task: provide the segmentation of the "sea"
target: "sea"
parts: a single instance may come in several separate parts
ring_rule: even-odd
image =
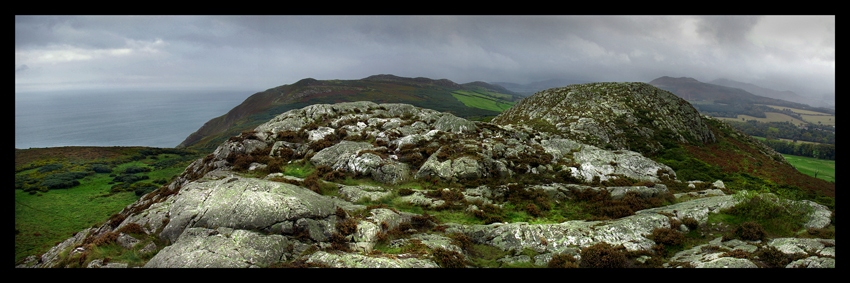
[[[173,148],[211,119],[225,114],[257,91],[216,90],[183,90],[83,91],[68,91],[15,93],[15,148],[21,149],[72,146],[141,146],[165,148]]]

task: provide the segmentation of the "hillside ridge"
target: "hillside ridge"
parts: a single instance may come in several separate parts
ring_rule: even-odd
[[[450,113],[405,104],[364,101],[316,104],[285,111],[249,130],[224,140],[213,152],[189,165],[181,175],[109,218],[104,224],[81,231],[42,255],[29,257],[17,267],[206,267],[229,268],[261,267],[450,268],[477,267],[625,267],[674,268],[834,267],[834,202],[821,192],[824,183],[795,172],[781,157],[715,119],[701,117],[688,103],[670,93],[644,83],[596,83],[545,90],[526,99],[490,122],[471,121]],[[566,129],[591,122],[598,126],[588,142],[608,137],[605,148],[586,143]],[[95,253],[101,245],[143,256],[134,262],[119,257],[103,258]],[[765,179],[764,173],[799,179],[815,188],[779,179]],[[595,258],[599,253],[617,255],[614,261]],[[636,147],[658,155],[651,157],[629,149]],[[643,144],[619,143],[631,137]]]
[[[467,106],[451,94],[457,91],[483,88],[498,95],[488,99],[509,103],[519,100],[520,96],[501,87],[481,82],[458,84],[446,79],[435,80],[423,77],[409,78],[386,74],[370,76],[359,80],[318,80],[311,78],[306,78],[292,84],[275,87],[252,95],[224,115],[211,119],[177,146],[179,148],[190,148],[211,151],[221,142],[229,137],[251,129],[280,113],[313,104],[322,103],[350,102],[364,100],[382,103],[407,103],[418,106],[452,113],[459,116],[468,118],[493,117],[499,113],[495,111]]]

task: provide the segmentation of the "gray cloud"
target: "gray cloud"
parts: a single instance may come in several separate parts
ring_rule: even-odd
[[[247,88],[258,91],[309,77],[320,79],[357,79],[376,74],[390,74],[413,77],[445,78],[460,83],[475,81],[527,83],[555,78],[597,81],[648,81],[661,76],[688,76],[703,81],[726,78],[804,94],[834,93],[835,75],[835,16],[800,17],[784,16],[364,16],[15,16],[16,66],[29,66],[26,76],[16,70],[16,90],[64,87],[112,88],[126,86]]]

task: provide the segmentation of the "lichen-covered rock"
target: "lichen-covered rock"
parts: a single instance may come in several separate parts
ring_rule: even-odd
[[[358,254],[343,253],[339,254],[320,251],[310,255],[306,261],[307,263],[334,268],[437,268],[439,267],[433,260],[414,258],[406,258],[394,256],[392,257],[370,256]]]
[[[369,143],[363,142],[342,141],[334,145],[323,149],[313,156],[310,161],[317,166],[328,166],[334,169],[344,169],[360,173],[370,173],[381,164],[381,158],[373,154],[363,157],[357,153],[366,150],[372,150],[373,146]]]
[[[476,131],[477,127],[474,122],[446,113],[439,118],[434,125],[435,129],[446,132],[456,133],[457,134]]]
[[[825,257],[811,256],[813,257],[807,257],[803,259],[797,260],[790,263],[785,268],[835,268],[835,258]]]
[[[541,91],[519,102],[493,119],[492,123],[503,125],[513,124],[530,126],[540,131],[559,133],[570,139],[603,148],[629,149],[646,154],[656,152],[664,148],[663,144],[668,142],[698,144],[716,141],[714,135],[704,122],[696,109],[684,100],[669,92],[645,83],[594,83],[573,85]]]
[[[786,254],[814,254],[822,256],[835,256],[835,239],[821,239],[799,238],[778,238],[770,241],[767,244],[776,248]]]
[[[332,215],[337,207],[351,205],[339,200],[326,197],[299,186],[259,179],[231,176],[233,177],[191,183],[183,187],[169,208],[170,221],[163,229],[160,236],[171,241],[176,241],[185,229],[193,227],[227,227],[235,229],[262,229],[270,227],[276,223],[301,219],[322,219]]]
[[[157,242],[118,234],[117,246],[152,256],[144,267],[263,267],[294,263],[325,267],[402,268],[438,267],[432,251],[445,250],[471,256],[468,244],[501,250],[505,255],[493,261],[508,265],[545,265],[556,253],[578,256],[581,249],[600,242],[624,246],[628,251],[650,252],[658,246],[651,236],[655,228],[687,229],[670,225],[689,217],[706,226],[709,215],[739,204],[741,198],[723,193],[726,185],[717,179],[710,189],[677,194],[679,203],[637,211],[634,215],[602,221],[571,220],[548,224],[518,222],[475,225],[429,222],[430,215],[407,212],[425,208],[476,216],[478,222],[487,214],[512,209],[509,199],[526,194],[535,196],[527,201],[569,204],[584,190],[606,191],[616,201],[633,192],[646,199],[670,194],[661,180],[677,182],[674,170],[642,155],[670,142],[697,143],[713,140],[697,119],[679,117],[690,111],[673,99],[639,97],[654,92],[640,84],[586,86],[605,92],[602,104],[582,110],[585,87],[546,91],[540,96],[558,98],[550,102],[579,112],[547,111],[545,107],[529,110],[523,123],[510,122],[508,113],[502,125],[469,121],[453,115],[407,105],[364,102],[313,105],[282,114],[250,131],[226,141],[211,154],[192,163],[176,180],[147,195],[98,228],[86,229],[37,258],[33,256],[17,267],[60,267],[62,261],[85,254],[95,238],[136,223]],[[834,267],[834,239],[775,239],[765,244],[736,240],[718,240],[674,255],[668,267],[751,268],[760,262],[720,255],[728,251],[752,253],[766,244],[786,253],[805,256],[787,267]],[[336,191],[324,184],[319,195],[310,184],[316,176],[299,178],[279,173],[292,164],[327,174],[317,176],[338,183]],[[824,228],[834,219],[828,207],[806,201],[793,204],[812,209],[806,228]],[[390,237],[390,246],[412,244],[425,251],[384,256],[375,249]],[[90,260],[89,267],[120,267],[128,265],[114,259],[108,263]],[[647,110],[640,105],[659,99],[664,101],[663,107]],[[614,181],[617,177],[644,181],[639,184],[593,182]],[[370,178],[380,185],[341,185]],[[531,98],[526,106],[544,102]],[[652,257],[644,256],[634,260],[643,263]],[[487,218],[488,223],[506,218]],[[642,107],[630,108],[628,101]],[[654,121],[669,116],[671,121]]]
[[[376,201],[380,199],[388,196],[392,194],[392,193],[389,189],[382,187],[362,185],[356,186],[348,186],[342,185],[339,189],[338,194],[345,199],[351,202],[356,202],[365,199]]]
[[[573,176],[589,181],[595,176],[599,176],[601,181],[605,181],[618,175],[627,177],[638,180],[645,180],[659,183],[658,172],[675,172],[668,166],[654,161],[643,156],[636,152],[624,150],[608,151],[610,150],[603,150],[593,146],[585,146],[580,151],[573,153],[573,160],[581,165],[579,168],[571,167]]]
[[[281,235],[262,235],[258,233],[239,229],[223,228],[213,229],[196,227],[186,229],[175,242],[164,248],[147,262],[145,267],[156,268],[232,268],[265,267],[291,256],[286,250],[290,244],[288,239]]]

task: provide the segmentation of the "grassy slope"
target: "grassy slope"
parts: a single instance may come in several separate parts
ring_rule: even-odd
[[[514,102],[506,101],[501,99],[475,92],[461,90],[452,92],[452,96],[468,107],[476,108],[494,111],[501,112],[513,106]]]
[[[784,157],[798,170],[803,173],[826,181],[835,182],[835,160],[828,160],[799,156],[783,154]]]
[[[835,182],[835,161],[833,160],[819,159],[808,157],[786,154],[782,154],[785,159],[801,172],[807,175],[819,178],[826,181]],[[765,141],[764,137],[753,136],[756,140]],[[797,141],[797,143],[805,143],[818,144],[813,142]],[[786,141],[790,142],[792,140],[780,139]]]
[[[730,176],[726,181],[730,181],[732,186],[738,186],[738,189],[759,189],[763,186],[791,186],[799,188],[812,196],[818,196],[835,197],[835,183],[828,182],[802,173],[791,166],[777,161],[759,152],[757,148],[738,136],[733,129],[723,122],[711,119],[706,120],[718,139],[717,143],[701,146],[684,146],[691,156],[717,167]],[[753,182],[751,176],[768,181],[764,183],[757,180]]]
[[[19,189],[15,189],[15,258],[16,262],[24,257],[43,253],[53,246],[85,228],[102,223],[112,215],[140,198],[132,191],[110,193],[112,178],[109,173],[93,173],[79,180],[80,185],[66,189],[58,189],[31,194]],[[187,151],[184,157],[174,153],[161,153],[140,158],[140,153],[151,148],[139,147],[57,147],[16,150],[16,176],[26,176],[37,179],[46,177],[55,172],[40,173],[37,168],[51,164],[62,164],[63,169],[54,172],[69,171],[85,171],[93,163],[114,164],[113,172],[119,172],[130,166],[149,167],[152,171],[138,174],[150,177],[137,183],[148,183],[158,179],[168,180],[182,172],[191,160],[198,158],[198,154]],[[175,164],[159,169],[153,168],[151,164],[174,159]]]
[[[54,190],[38,195],[31,195],[21,190],[15,190],[15,258],[16,262],[26,256],[43,253],[56,244],[70,237],[75,233],[83,229],[103,222],[111,215],[118,212],[127,205],[132,203],[139,199],[133,192],[123,192],[109,195],[109,186],[105,185],[111,179],[107,174],[103,173],[87,177],[81,181],[81,185],[70,189]]]
[[[401,79],[397,81],[354,80],[348,81],[341,80],[300,82],[274,88],[255,94],[226,114],[211,120],[180,145],[197,150],[210,152],[228,138],[255,127],[288,110],[297,109],[313,104],[361,101],[371,101],[377,103],[405,103],[424,108],[451,113],[457,116],[471,119],[494,116],[508,107],[511,95],[479,89],[474,91],[460,90],[455,87],[424,83],[411,83],[410,80]],[[494,103],[488,106],[482,103],[484,99],[493,99],[503,101],[499,104]],[[466,101],[460,101],[452,92],[459,91]],[[475,106],[466,105],[472,102]]]

